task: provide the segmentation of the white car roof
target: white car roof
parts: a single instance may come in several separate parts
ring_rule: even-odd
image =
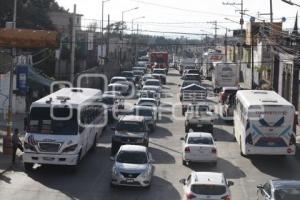
[[[139,98],[138,101],[155,101],[156,103],[156,99],[152,98],[146,98],[142,97],[144,98]]]
[[[122,87],[126,87],[126,85],[119,83],[112,83],[114,84],[109,84],[108,87],[110,86],[114,87],[112,86],[119,87],[117,86]]]
[[[199,184],[216,185],[226,185],[225,179],[223,173],[213,172],[195,172],[195,171],[191,173],[191,178],[192,184]]]
[[[126,77],[119,76],[115,76],[111,78],[111,80],[114,79],[124,79],[122,80],[127,81]]]
[[[151,89],[159,89],[160,87],[159,86],[149,85],[145,85],[145,87],[144,85],[142,89],[148,89],[146,88]]]
[[[147,79],[146,82],[150,81],[149,82],[151,81],[152,82],[159,82],[161,81],[156,79],[150,78],[152,79]]]
[[[188,135],[188,137],[202,137],[213,138],[211,133],[201,132],[189,132]]]
[[[120,147],[120,151],[134,151],[132,152],[136,151],[143,152],[147,152],[147,148],[143,146],[139,145],[123,145]]]
[[[228,90],[238,90],[238,87],[223,87],[222,89],[223,91]]]

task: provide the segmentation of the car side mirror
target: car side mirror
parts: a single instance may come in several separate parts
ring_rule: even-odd
[[[184,141],[186,139],[183,137],[181,137],[180,140]]]
[[[186,179],[180,179],[179,182],[180,183],[184,185],[186,185]]]
[[[257,184],[257,189],[259,189],[259,190],[263,189],[263,185],[259,184],[258,186]]]
[[[234,182],[232,181],[228,181],[227,186],[228,184],[228,188],[229,187],[234,185]]]
[[[115,161],[115,157],[111,156],[113,157],[110,157],[111,162],[112,161]]]
[[[179,88],[181,85],[182,84],[178,84]]]
[[[116,127],[111,127],[112,132],[113,131],[116,131]]]

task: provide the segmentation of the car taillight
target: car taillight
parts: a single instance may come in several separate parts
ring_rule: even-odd
[[[216,154],[217,153],[217,149],[216,148],[212,148],[211,151],[212,153]]]
[[[185,152],[190,152],[190,147],[186,147],[185,150]]]
[[[231,200],[231,198],[228,194],[227,196],[222,197],[223,200]]]
[[[196,196],[191,193],[187,193],[186,196],[187,199],[192,199],[196,197]]]
[[[290,139],[289,145],[295,145],[296,144],[296,140],[294,135],[292,135]]]

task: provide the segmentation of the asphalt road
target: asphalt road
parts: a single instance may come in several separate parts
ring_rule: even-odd
[[[110,160],[110,146],[112,131],[108,128],[99,140],[96,151],[88,154],[82,162],[79,171],[75,174],[68,171],[68,168],[60,167],[40,166],[29,175],[24,172],[22,165],[17,165],[13,171],[9,171],[4,174],[0,175],[0,199],[27,200],[77,199],[88,200],[107,200],[111,199],[116,200],[177,200],[181,199],[183,194],[182,185],[178,182],[181,178],[185,178],[192,170],[224,172],[226,177],[234,182],[234,186],[231,187],[232,196],[234,200],[256,200],[256,185],[263,183],[270,179],[300,179],[300,155],[298,154],[294,157],[283,158],[273,157],[259,157],[245,158],[240,156],[238,145],[234,140],[232,134],[232,126],[219,119],[216,120],[214,131],[217,141],[219,159],[216,167],[204,164],[200,164],[192,165],[187,167],[182,165],[181,156],[182,144],[179,138],[184,136],[184,121],[181,116],[177,85],[181,82],[177,71],[171,70],[168,78],[168,82],[164,91],[170,95],[162,99],[163,109],[163,113],[157,127],[156,131],[150,135],[150,150],[155,161],[155,174],[151,188],[147,189],[122,187],[114,188],[110,188],[110,178],[112,162]],[[211,95],[210,99],[218,111],[217,98]],[[134,103],[136,100],[130,100],[129,103]],[[205,84],[210,85],[206,81]]]

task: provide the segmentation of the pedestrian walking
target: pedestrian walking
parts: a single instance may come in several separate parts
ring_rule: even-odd
[[[18,133],[19,135],[19,130],[17,129],[15,129],[12,137],[12,144],[13,148],[12,161],[13,165],[15,162],[15,160],[17,149],[20,149],[23,153],[23,148],[22,143],[20,139]]]

